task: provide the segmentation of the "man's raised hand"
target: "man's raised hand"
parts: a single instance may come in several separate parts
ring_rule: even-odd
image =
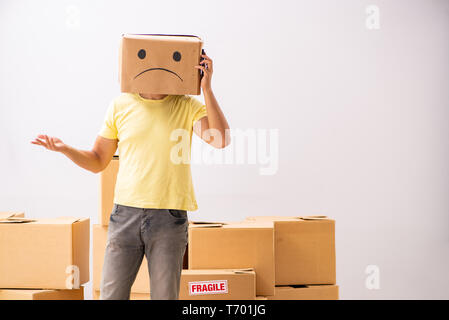
[[[46,148],[46,149],[54,151],[59,152],[63,151],[66,146],[59,138],[54,137],[50,137],[42,134],[37,136],[34,141],[31,141],[31,143],[36,145],[40,145]]]

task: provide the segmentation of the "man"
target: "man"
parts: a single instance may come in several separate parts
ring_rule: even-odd
[[[151,93],[124,93],[114,100],[109,107],[102,128],[91,151],[78,150],[64,143],[61,139],[40,134],[32,143],[63,154],[79,166],[95,173],[100,172],[106,168],[118,147],[120,159],[120,166],[115,189],[114,207],[110,218],[107,243],[101,282],[100,299],[129,299],[131,287],[141,264],[144,253],[148,261],[150,280],[151,299],[178,299],[182,264],[187,242],[188,222],[187,212],[198,209],[191,179],[190,165],[184,161],[173,161],[173,148],[177,142],[172,133],[180,129],[188,133],[188,145],[190,153],[191,134],[194,132],[208,143],[217,148],[225,148],[229,143],[229,126],[212,90],[211,81],[213,70],[213,61],[203,52],[201,64],[194,67],[203,72],[201,87],[205,100],[205,107],[196,99],[189,96]]]

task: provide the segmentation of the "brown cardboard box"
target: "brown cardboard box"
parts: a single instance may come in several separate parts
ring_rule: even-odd
[[[55,289],[71,289],[76,288],[77,284],[82,284],[89,281],[89,218],[60,217],[62,218],[40,219],[35,220],[22,218],[16,218],[12,221],[0,220],[0,288]]]
[[[17,218],[24,217],[24,212],[0,212],[0,220],[4,219],[13,218]]]
[[[80,287],[79,289],[63,290],[47,290],[25,289],[0,289],[0,300],[84,300],[84,288]]]
[[[179,299],[182,300],[254,300],[256,289],[256,276],[254,271],[249,269],[236,269],[232,270],[224,269],[208,269],[206,270],[183,270],[181,275]],[[139,293],[131,292],[130,300],[146,300],[150,299],[149,292],[143,293]],[[99,291],[94,289],[94,299],[99,299]]]
[[[149,93],[183,95],[187,94],[196,95],[200,95],[200,75],[199,70],[193,67],[199,64],[201,57],[202,42],[200,38],[194,36],[127,34],[122,36],[120,48],[120,68],[119,72],[122,92],[138,93]]]
[[[271,217],[247,217],[248,221],[274,221],[275,247],[275,273],[276,285],[328,284],[336,284],[335,233],[335,221],[324,217],[287,217],[273,216]]]
[[[100,289],[101,276],[104,260],[104,256],[106,245],[107,237],[107,233],[108,227],[103,226],[99,225],[93,225],[93,291]],[[149,275],[148,270],[147,261],[144,255],[143,259],[142,264],[139,270],[134,283],[131,289],[132,292],[137,293],[148,293],[150,289]],[[183,268],[187,268],[188,258],[187,259],[188,251],[186,248],[186,253],[184,257],[184,264]]]
[[[256,275],[253,269],[242,270],[207,269],[209,270],[183,270],[182,273],[180,287],[180,300],[254,300],[256,293]],[[216,289],[216,293],[210,293],[208,287],[212,287],[212,291]]]
[[[226,268],[230,269],[241,268],[254,268],[256,275],[256,291],[258,295],[273,295],[275,282],[274,274],[274,234],[272,222],[262,222],[258,223],[252,222],[235,223],[223,224],[218,223],[212,224],[205,224],[191,223],[189,227],[189,269],[217,269]]]
[[[279,286],[275,287],[275,294],[272,296],[259,296],[255,299],[260,300],[339,300],[339,289],[337,285],[304,285],[302,286]]]
[[[119,165],[119,156],[114,156],[107,167],[100,174],[100,197],[99,214],[100,224],[106,226],[108,225],[111,212],[113,208],[114,192]]]

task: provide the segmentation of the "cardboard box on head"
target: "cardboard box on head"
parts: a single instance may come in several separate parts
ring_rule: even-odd
[[[126,34],[122,36],[120,51],[120,60],[119,75],[122,92],[185,95],[183,94],[200,95],[200,70],[194,67],[199,64],[201,57],[202,41],[199,37],[183,35],[163,35],[141,34]]]

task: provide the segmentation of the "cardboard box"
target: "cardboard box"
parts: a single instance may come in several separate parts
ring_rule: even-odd
[[[113,208],[114,200],[114,193],[119,166],[119,156],[114,156],[107,167],[100,173],[100,193],[99,216],[99,220],[101,225],[107,226],[109,223],[109,219]]]
[[[256,275],[253,269],[236,269],[232,270],[216,269],[211,269],[207,270],[183,270],[182,273],[180,287],[180,300],[254,300],[256,295]]]
[[[0,212],[0,220],[4,219],[13,218],[17,218],[24,217],[24,212]]]
[[[25,289],[0,289],[0,300],[84,300],[84,288],[80,287],[79,289],[63,290],[47,290]]]
[[[256,300],[339,300],[339,289],[337,285],[304,285],[302,286],[279,286],[275,287],[275,294],[272,296],[260,296],[256,297]]]
[[[229,269],[248,268],[254,268],[256,275],[256,293],[259,295],[273,295],[275,283],[274,244],[274,231],[272,222],[249,222],[245,223],[235,223],[223,224],[217,223],[213,224],[191,223],[189,227],[189,252],[188,256],[189,264],[189,269],[220,269],[225,268]]]
[[[335,235],[335,221],[322,216],[308,217],[290,217],[273,216],[269,217],[248,217],[247,220],[252,222],[269,221],[273,221],[274,225],[275,245],[275,277],[276,285],[328,284],[336,284],[336,278]]]
[[[120,48],[120,53],[119,74],[122,92],[139,93],[148,93],[182,95],[200,95],[200,71],[193,66],[199,65],[201,57],[202,41],[198,36],[172,35],[127,34],[122,36]]]
[[[101,276],[103,267],[104,259],[104,255],[106,246],[107,238],[107,232],[108,228],[104,226],[98,225],[93,225],[93,290],[100,290]],[[143,259],[142,264],[138,272],[134,283],[131,289],[132,292],[137,293],[148,293],[150,289],[150,284],[148,268],[147,261],[144,255]],[[186,248],[186,253],[184,257],[184,264],[183,268],[187,268],[188,258],[187,259],[188,251]]]
[[[182,300],[254,300],[256,291],[256,276],[254,270],[246,269],[236,269],[232,270],[224,269],[209,269],[207,270],[183,270],[181,275],[179,299]],[[131,292],[130,300],[146,300],[150,299],[149,292],[143,293],[139,293]],[[99,290],[94,290],[94,299],[99,299]]]
[[[17,218],[0,221],[0,288],[59,289],[71,289],[89,281],[89,226],[90,220],[86,218],[63,217],[50,219],[34,219]]]

